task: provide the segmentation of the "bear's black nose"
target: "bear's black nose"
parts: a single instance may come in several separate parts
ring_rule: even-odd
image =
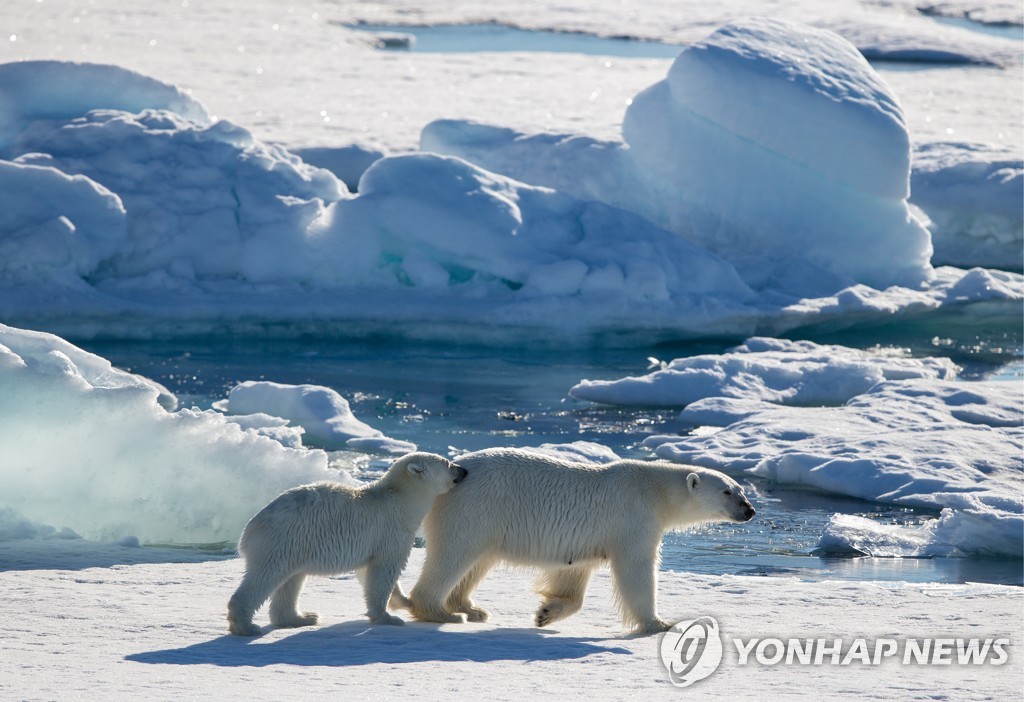
[[[463,467],[456,465],[453,466],[456,468],[456,476],[453,482],[457,484],[463,481],[469,473]]]
[[[752,506],[748,505],[745,510],[743,514],[743,521],[748,521],[752,519],[756,513],[754,508]]]

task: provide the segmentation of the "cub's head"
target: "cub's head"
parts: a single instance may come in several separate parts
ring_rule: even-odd
[[[446,492],[465,478],[468,473],[465,469],[441,456],[435,454],[418,452],[405,455],[393,464],[389,472],[396,472],[425,490],[438,495]]]
[[[691,498],[692,509],[695,517],[699,515],[701,521],[720,521],[745,522],[753,518],[755,511],[739,484],[735,480],[720,472],[708,469],[689,472],[686,476],[686,485]]]

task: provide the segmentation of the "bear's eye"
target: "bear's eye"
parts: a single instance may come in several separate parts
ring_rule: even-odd
[[[730,490],[725,490],[723,494],[727,496],[729,496],[732,494]]]

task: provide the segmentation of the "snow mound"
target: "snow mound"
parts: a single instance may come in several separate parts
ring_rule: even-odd
[[[0,149],[6,146],[15,133],[35,120],[64,120],[77,117],[95,109],[116,109],[134,113],[149,108],[169,110],[189,120],[202,124],[210,124],[210,116],[202,105],[175,87],[127,69],[109,65],[55,61],[23,61],[0,65]]]
[[[875,287],[920,285],[931,277],[929,233],[910,213],[907,204],[910,151],[904,117],[895,97],[854,46],[833,33],[779,20],[756,19],[725,26],[682,52],[671,67],[667,78],[637,95],[624,116],[623,132],[646,196],[636,209],[655,221],[731,258],[755,287],[790,268],[792,260],[805,261],[827,273]],[[667,189],[679,194],[674,198],[663,197]]]
[[[644,376],[608,381],[583,380],[568,392],[577,399],[613,405],[660,406],[685,406],[703,398],[724,397],[805,406],[842,404],[884,380],[915,378],[953,379],[956,374],[956,366],[946,358],[913,359],[900,356],[897,350],[869,352],[838,346],[825,346],[806,341],[792,341],[763,338],[752,338],[728,353],[679,358]]]
[[[332,172],[337,178],[343,182],[350,191],[356,191],[359,180],[364,172],[375,162],[386,155],[385,151],[358,144],[351,144],[343,147],[314,147],[292,148],[291,152],[300,158],[306,163]]]
[[[909,166],[909,144],[903,113],[895,97],[853,45],[832,33],[780,20],[757,18],[725,26],[683,51],[670,68],[666,81],[671,101],[666,107],[697,115],[737,137],[807,167],[824,176],[870,194],[895,199],[906,197]],[[636,144],[628,135],[632,124],[642,128],[644,121],[635,122],[627,111],[625,126],[628,140],[636,149],[645,141],[638,132]],[[758,110],[743,109],[757,104]]]
[[[428,154],[414,154],[381,159],[361,178],[358,198],[335,206],[339,224],[378,235],[382,259],[400,264],[400,280],[417,287],[444,288],[469,283],[471,287],[518,293],[517,297],[610,297],[639,302],[681,301],[693,295],[739,300],[749,298],[750,292],[727,263],[625,211],[597,202],[585,202],[548,189],[531,187],[456,159]]]
[[[113,540],[132,535],[145,542],[206,543],[235,540],[251,515],[282,490],[313,480],[346,479],[346,475],[327,469],[327,455],[319,451],[294,451],[225,420],[220,413],[191,409],[169,412],[174,396],[155,383],[110,367],[110,363],[54,336],[0,325],[0,441],[4,451],[0,466],[0,510],[6,510],[2,522],[21,524],[17,529],[1,529],[11,538],[51,535],[49,525],[69,528],[90,539]]]
[[[1024,265],[1024,209],[1021,202],[1024,189],[1024,160],[1012,150],[975,144],[938,142],[919,146],[914,153],[914,167],[911,178],[912,202],[923,210],[930,220],[929,226],[934,246],[933,263],[965,267],[986,266],[1020,271]]]
[[[802,408],[763,404],[711,436],[653,437],[644,442],[662,458],[736,472],[746,472],[782,483],[795,484],[879,502],[953,510],[935,529],[964,553],[985,553],[1021,557],[1024,548],[1024,475],[1020,458],[1024,449],[1024,401],[1019,383],[961,383],[932,379],[884,381],[840,407]],[[971,534],[970,544],[948,534]]]
[[[305,431],[302,426],[289,426],[290,420],[260,412],[250,414],[238,415],[227,415],[228,420],[244,429],[254,431],[258,434],[270,438],[288,448],[298,449],[303,447],[302,437]],[[226,406],[227,400],[214,403],[216,410]]]
[[[252,417],[277,417],[300,426],[306,445],[332,450],[349,448],[364,451],[402,454],[416,451],[416,444],[385,437],[382,432],[356,418],[346,399],[333,389],[315,385],[289,385],[266,381],[246,381],[231,388],[226,402],[217,406],[232,415],[244,415],[242,421],[252,423]],[[265,420],[258,420],[265,426]],[[228,418],[237,421],[233,416]]]
[[[535,447],[519,447],[523,451],[573,461],[600,464],[606,464],[622,459],[614,451],[607,447],[593,442],[583,441],[576,441],[562,444],[545,444]]]
[[[780,20],[752,19],[725,26],[681,52],[665,79],[638,94],[624,115],[623,134],[627,146],[555,136],[526,138],[498,129],[448,121],[427,126],[420,141],[423,147],[461,156],[525,181],[562,189],[577,196],[599,199],[636,212],[731,261],[754,289],[779,288],[801,295],[829,294],[856,281],[878,287],[900,285],[916,287],[931,279],[929,236],[907,207],[910,149],[904,116],[895,97],[855,47],[833,33]]]
[[[38,122],[17,136],[8,149],[19,154],[13,167],[28,165],[46,167],[103,184],[94,200],[116,192],[126,219],[123,224],[89,216],[93,213],[79,208],[79,217],[69,221],[88,232],[112,226],[101,247],[94,245],[79,266],[93,285],[117,286],[133,278],[137,284],[182,288],[197,279],[243,277],[253,282],[295,278],[296,264],[289,251],[297,248],[306,227],[320,212],[324,204],[346,196],[345,187],[328,172],[308,166],[281,148],[258,143],[247,131],[224,121],[208,126],[198,125],[168,111],[146,109],[137,114],[111,110],[94,110],[70,120]],[[26,197],[42,197],[30,183],[20,186]],[[93,205],[93,210],[116,209],[105,201]]]
[[[635,185],[629,175],[631,166],[628,148],[620,142],[604,141],[577,134],[527,134],[511,129],[466,120],[442,119],[427,124],[420,134],[420,148],[424,151],[457,156],[493,172],[503,174],[521,181],[561,191],[584,200],[597,200],[624,206],[640,197],[633,192]]]
[[[168,411],[176,410],[178,403],[177,397],[161,384],[138,375],[115,368],[105,359],[85,351],[58,337],[46,333],[17,329],[0,323],[0,372],[10,372],[13,377],[29,371],[41,377],[55,377],[72,386],[100,394],[118,395],[139,399]]]
[[[83,175],[71,176],[54,168],[27,165],[0,160],[0,262],[1,279],[29,284],[45,282],[75,286],[82,276],[92,273],[101,261],[115,254],[119,243],[126,238],[127,226],[125,209],[120,198],[101,185]]]

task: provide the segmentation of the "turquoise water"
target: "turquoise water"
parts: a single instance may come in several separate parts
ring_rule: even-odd
[[[421,26],[356,24],[347,27],[381,36],[405,35],[414,39],[410,45],[385,45],[381,48],[428,52],[462,53],[475,52],[533,52],[568,53],[625,58],[674,58],[683,50],[681,46],[626,37],[602,37],[579,33],[521,29],[497,24],[476,24]]]
[[[939,23],[972,31],[989,36],[1018,41],[1024,41],[1024,26],[1008,24],[990,24],[972,21],[966,18],[934,16],[933,18]]]
[[[706,343],[642,349],[557,352],[424,346],[420,344],[195,339],[169,342],[115,342],[82,344],[117,365],[161,382],[178,395],[182,405],[208,408],[238,382],[252,379],[331,386],[349,399],[356,416],[393,437],[414,442],[423,450],[446,454],[498,446],[529,446],[585,440],[605,444],[624,457],[650,457],[639,445],[647,435],[680,432],[673,409],[599,407],[571,400],[566,391],[581,379],[615,378],[646,372],[648,355],[664,359],[723,351],[734,343]],[[665,537],[662,568],[696,572],[794,576],[806,579],[866,579],[1024,584],[1020,561],[955,559],[818,558],[813,551],[832,513],[856,514],[890,523],[917,523],[936,514],[927,510],[901,508],[773,485],[762,480],[742,480],[758,509],[758,517],[746,524],[714,526]],[[916,355],[946,355],[964,367],[964,378],[1021,377],[1021,337],[1004,333],[947,339],[895,327],[873,330],[870,338],[842,336],[816,340],[864,347],[879,342],[911,348]]]

